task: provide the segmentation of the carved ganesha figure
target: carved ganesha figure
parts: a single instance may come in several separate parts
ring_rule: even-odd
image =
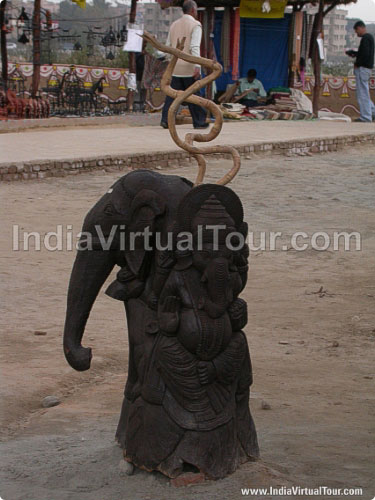
[[[247,322],[247,305],[239,296],[246,284],[248,268],[248,246],[244,243],[247,230],[240,201],[230,188],[214,185],[205,185],[192,189],[180,203],[174,229],[176,249],[168,259],[170,270],[160,293],[156,309],[145,326],[146,336],[154,338],[150,349],[143,359],[144,371],[134,384],[128,382],[123,411],[126,416],[120,423],[117,436],[125,449],[125,458],[138,466],[160,471],[173,478],[183,471],[187,464],[214,478],[223,477],[237,468],[240,463],[259,456],[255,429],[249,409],[249,389],[252,382],[251,362],[246,338],[242,330]],[[143,440],[146,431],[148,447],[156,448],[161,435],[149,435],[143,425],[157,405],[168,430],[163,456],[153,462],[145,460],[145,450],[132,444]],[[185,246],[182,241],[185,235],[192,235]],[[137,405],[137,398],[143,399]],[[137,423],[133,427],[133,418]]]
[[[69,287],[67,312],[64,336],[64,349],[67,360],[78,371],[88,370],[91,362],[91,349],[81,346],[84,330],[92,306],[99,291],[115,265],[120,267],[116,280],[108,287],[106,294],[125,303],[129,340],[128,376],[116,438],[124,450],[124,458],[140,468],[159,471],[172,478],[187,470],[202,471],[208,478],[221,478],[234,471],[241,463],[258,457],[257,435],[249,408],[249,397],[252,375],[249,350],[243,329],[247,322],[247,305],[239,296],[246,284],[248,268],[248,248],[245,242],[247,229],[240,200],[234,192],[225,186],[207,184],[195,187],[186,179],[141,170],[128,174],[116,182],[87,215],[83,228],[85,234],[94,233],[98,223],[104,236],[108,237],[114,227],[126,225],[126,244],[133,233],[160,235],[160,245],[165,245],[171,233],[172,246],[158,246],[154,235],[149,247],[142,236],[134,248],[120,246],[120,238],[115,238],[110,248],[102,249],[94,237],[94,250],[83,249],[78,252]]]

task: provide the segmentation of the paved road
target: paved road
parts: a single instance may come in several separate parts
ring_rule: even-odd
[[[98,156],[171,151],[178,149],[172,140],[168,131],[156,126],[133,127],[117,125],[102,127],[90,127],[42,130],[3,134],[0,134],[0,163],[52,159],[56,160]],[[299,140],[304,139],[334,137],[357,134],[375,132],[375,124],[330,122],[318,121],[308,122],[269,121],[265,122],[249,122],[225,123],[222,132],[217,140],[212,143],[239,145],[247,145],[267,141]],[[177,127],[181,136],[193,130],[189,124]]]

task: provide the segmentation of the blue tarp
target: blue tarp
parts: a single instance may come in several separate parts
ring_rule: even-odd
[[[240,77],[245,77],[250,68],[256,69],[258,74],[257,78],[262,82],[266,90],[276,86],[287,86],[288,80],[288,36],[291,14],[286,14],[284,19],[255,19],[241,18],[240,48],[239,67]],[[217,56],[221,64],[220,51],[221,30],[223,11],[215,11],[215,18],[214,43]],[[217,90],[222,91],[226,90],[226,86],[232,82],[231,71],[223,74],[220,78],[216,80]]]

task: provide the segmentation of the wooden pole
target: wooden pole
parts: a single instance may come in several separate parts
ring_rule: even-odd
[[[294,87],[295,78],[294,63],[294,54],[293,50],[294,44],[295,31],[294,33],[295,24],[293,21],[295,18],[296,7],[293,4],[292,21],[290,22],[289,31],[288,42],[289,46],[288,47],[289,53],[291,57],[289,61],[288,87],[290,88]],[[290,44],[292,45],[292,49],[290,49]]]
[[[34,0],[34,9],[32,21],[33,39],[33,70],[32,85],[31,94],[33,98],[35,98],[39,88],[40,78],[41,54],[41,0]]]
[[[136,73],[136,55],[134,52],[130,52],[129,55],[129,73],[134,74]],[[136,16],[137,0],[132,0],[131,3],[131,7],[129,19],[129,23],[131,24],[135,24],[136,18]],[[133,111],[134,98],[134,90],[130,89],[128,91],[128,109],[129,111]]]
[[[320,96],[321,86],[321,61],[319,52],[319,48],[317,39],[321,34],[323,29],[324,7],[324,0],[319,0],[319,9],[316,15],[314,24],[315,24],[313,32],[313,50],[312,59],[314,68],[315,84],[313,94],[313,111],[315,116],[318,116]]]
[[[2,73],[2,78],[4,82],[5,88],[7,88],[8,70],[8,61],[7,54],[6,37],[5,16],[5,12],[7,0],[2,0],[0,4],[0,24],[1,36],[0,40],[1,46],[1,51]]]
[[[208,37],[207,58],[213,61],[214,55],[214,40],[212,36],[210,36],[214,33],[215,13],[214,7],[207,7],[208,23]],[[207,97],[209,100],[213,100],[213,85],[211,81],[207,87]]]

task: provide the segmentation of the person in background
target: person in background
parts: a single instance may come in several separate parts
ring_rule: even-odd
[[[367,33],[366,25],[363,21],[359,21],[354,24],[354,29],[361,41],[358,51],[350,50],[345,53],[351,57],[355,57],[354,72],[356,79],[356,85],[357,99],[360,110],[360,117],[354,121],[361,122],[370,122],[375,120],[375,107],[370,96],[369,82],[374,64],[374,37],[369,33]]]
[[[256,80],[257,73],[255,69],[249,69],[248,73],[246,78],[239,79],[236,83],[237,89],[235,94],[237,97],[236,101],[248,107],[253,107],[258,105],[258,97],[266,97],[267,95],[262,83],[257,79]]]
[[[197,19],[198,10],[196,2],[192,0],[185,0],[183,7],[183,16],[172,24],[170,28],[166,45],[176,48],[178,39],[186,38],[184,52],[200,58],[200,48],[202,36],[202,28],[201,24]],[[171,87],[176,90],[184,91],[200,78],[201,70],[200,66],[178,59],[172,76]],[[206,122],[206,111],[200,106],[189,103],[188,105],[195,129],[204,129],[210,125]],[[161,126],[168,129],[168,111],[173,101],[172,97],[166,96],[164,106],[162,111]]]

